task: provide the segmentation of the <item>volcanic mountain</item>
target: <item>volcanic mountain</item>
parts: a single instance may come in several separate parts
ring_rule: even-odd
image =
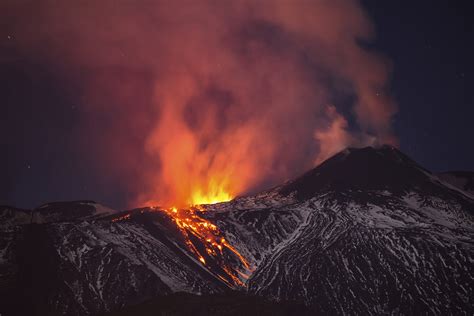
[[[281,315],[294,313],[305,314],[473,314],[474,264],[474,196],[464,187],[430,172],[390,145],[377,148],[345,149],[295,180],[253,196],[241,197],[225,203],[198,206],[184,210],[150,207],[117,212],[90,201],[50,203],[33,210],[25,210],[4,206],[0,208],[1,225],[0,246],[0,314],[5,315],[92,315],[104,313],[127,315],[164,312],[172,315],[199,314],[250,314]]]

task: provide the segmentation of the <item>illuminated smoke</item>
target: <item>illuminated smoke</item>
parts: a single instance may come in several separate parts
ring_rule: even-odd
[[[5,2],[0,8],[10,16],[7,22],[20,51],[50,64],[52,68],[77,86],[82,95],[81,127],[77,132],[82,155],[97,166],[95,172],[102,178],[111,180],[106,185],[127,185],[131,194],[130,203],[156,203],[173,206],[221,201],[288,179],[319,162],[346,146],[356,146],[396,141],[391,131],[391,120],[396,108],[388,93],[389,65],[385,60],[365,47],[374,36],[372,26],[358,2],[345,0],[283,1],[59,1]]]

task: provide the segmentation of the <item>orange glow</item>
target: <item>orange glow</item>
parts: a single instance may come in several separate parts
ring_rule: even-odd
[[[145,147],[147,154],[159,161],[159,168],[156,173],[150,173],[148,181],[149,189],[145,190],[134,204],[150,204],[151,200],[162,206],[184,208],[191,205],[212,204],[228,201],[243,193],[261,180],[261,174],[271,169],[266,162],[270,160],[275,150],[273,143],[267,141],[264,125],[257,122],[250,124],[236,124],[222,130],[221,105],[210,100],[200,108],[190,111],[188,99],[190,95],[200,96],[203,92],[203,87],[189,77],[187,73],[178,69],[176,74],[158,90],[156,97],[161,103],[160,117],[151,133],[147,137]],[[194,113],[191,119],[189,112]]]
[[[163,209],[159,209],[166,213],[176,225],[183,237],[186,245],[189,250],[199,262],[227,284],[232,287],[239,286],[244,286],[244,282],[248,278],[248,274],[251,270],[249,263],[222,235],[217,226],[200,215],[206,210],[201,204],[187,208],[178,208],[174,207]],[[224,276],[215,271],[211,270],[210,260],[220,267],[225,274]],[[227,258],[234,257],[238,261],[238,266],[233,266]],[[196,237],[200,242],[197,246],[195,243]]]
[[[192,198],[191,202],[192,205],[213,204],[230,201],[233,197],[231,195],[220,188],[212,188],[207,194],[198,189],[192,193]]]
[[[128,214],[112,219],[112,222],[117,222],[127,220],[131,218],[131,215],[129,214]]]

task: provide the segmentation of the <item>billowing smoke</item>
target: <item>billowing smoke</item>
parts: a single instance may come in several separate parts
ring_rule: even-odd
[[[82,155],[96,165],[101,176],[113,180],[107,185],[129,185],[131,204],[154,202],[170,206],[223,200],[287,180],[345,147],[397,142],[389,126],[396,108],[388,92],[389,63],[369,49],[374,34],[372,25],[358,2],[346,0],[282,1],[165,1],[13,1],[0,8],[12,14],[7,22],[21,51],[47,63],[81,91],[81,126],[77,133]]]

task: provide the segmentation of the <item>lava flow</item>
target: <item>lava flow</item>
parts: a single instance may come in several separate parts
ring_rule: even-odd
[[[204,266],[214,273],[223,281],[232,287],[237,286],[244,286],[244,281],[248,278],[248,274],[251,270],[249,263],[222,235],[217,226],[201,216],[199,214],[205,212],[205,208],[200,205],[195,205],[188,208],[179,208],[173,207],[162,210],[169,216],[179,229],[189,250]]]

